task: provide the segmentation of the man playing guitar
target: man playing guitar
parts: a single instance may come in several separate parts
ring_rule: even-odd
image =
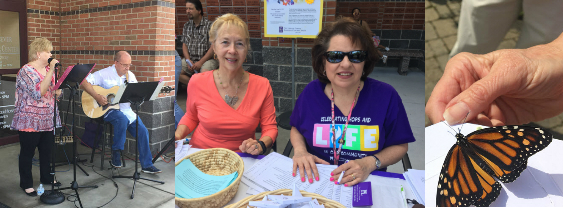
[[[125,51],[118,51],[114,57],[114,65],[100,70],[91,74],[86,78],[86,82],[82,83],[81,88],[95,99],[96,103],[102,106],[108,105],[108,101],[106,97],[97,92],[92,85],[97,85],[105,89],[107,89],[124,84],[126,80],[129,83],[136,83],[137,81],[134,74],[129,70],[131,66],[131,55]],[[118,168],[122,166],[120,153],[124,148],[124,144],[126,140],[126,129],[134,138],[136,131],[136,124],[135,126],[136,115],[131,108],[129,103],[120,103],[118,109],[112,109],[106,112],[103,116],[104,121],[111,123],[113,125],[114,135],[112,149],[112,157],[110,162],[112,166]],[[138,137],[139,159],[142,167],[142,171],[146,173],[160,173],[161,171],[152,164],[152,156],[149,144],[148,130],[139,118],[138,130],[139,134]]]

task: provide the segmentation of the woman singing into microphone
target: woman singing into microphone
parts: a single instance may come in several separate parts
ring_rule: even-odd
[[[39,149],[40,171],[40,182],[43,184],[53,184],[53,177],[50,173],[51,151],[54,138],[54,128],[53,121],[54,111],[56,111],[57,123],[57,127],[61,126],[58,111],[55,107],[55,96],[60,96],[60,90],[52,90],[55,84],[53,76],[55,64],[59,62],[55,58],[49,63],[48,59],[52,56],[51,52],[53,49],[51,42],[45,38],[37,38],[31,44],[29,50],[29,58],[31,61],[23,66],[19,71],[16,78],[15,109],[11,129],[18,131],[20,143],[19,164],[20,182],[20,186],[28,196],[37,196],[37,192],[34,189],[32,175],[32,159],[35,153],[35,148]],[[55,182],[54,186],[60,186],[60,182]]]

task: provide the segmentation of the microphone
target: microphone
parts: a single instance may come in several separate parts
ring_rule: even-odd
[[[48,61],[49,66],[51,62],[54,58],[49,58]],[[56,63],[55,66],[55,67],[60,66],[62,65],[60,63]]]

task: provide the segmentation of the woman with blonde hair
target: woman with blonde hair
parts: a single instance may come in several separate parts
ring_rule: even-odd
[[[39,149],[40,171],[40,182],[43,184],[53,184],[53,177],[50,173],[51,169],[51,151],[54,140],[54,130],[53,117],[56,113],[57,121],[57,127],[60,127],[60,119],[58,113],[58,109],[55,109],[55,96],[60,96],[60,90],[54,91],[54,71],[55,64],[59,62],[54,58],[49,64],[48,59],[52,56],[51,52],[53,49],[51,42],[45,38],[37,38],[31,44],[29,50],[29,58],[31,61],[23,66],[17,74],[16,81],[15,109],[11,129],[18,131],[20,143],[19,165],[20,181],[20,186],[28,196],[37,196],[37,192],[33,188],[32,169],[32,159],[35,153],[35,148]],[[60,186],[60,182],[55,182],[54,186]]]
[[[247,25],[237,16],[233,14],[225,14],[215,20],[209,32],[210,41],[219,62],[219,69],[197,74],[192,77],[188,85],[188,93],[186,111],[177,128],[175,135],[176,141],[185,138],[190,132],[194,131],[190,144],[196,148],[222,148],[249,153],[255,155],[263,153],[273,145],[278,133],[275,118],[275,112],[272,89],[267,79],[244,71],[242,66],[250,48],[250,40]],[[261,126],[262,134],[259,140],[255,140],[255,130],[259,122]]]

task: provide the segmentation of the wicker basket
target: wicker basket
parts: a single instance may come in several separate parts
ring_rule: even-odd
[[[244,164],[242,158],[234,152],[230,150],[222,148],[213,148],[211,149],[206,149],[187,156],[176,163],[176,166],[185,159],[190,159],[191,161],[198,169],[207,174],[219,176],[232,174],[233,172],[238,171],[238,176],[235,181],[223,190],[209,196],[197,198],[189,199],[175,197],[175,203],[178,207],[182,208],[207,207],[211,208],[222,207],[234,197],[238,189],[244,170]]]
[[[288,189],[279,189],[279,190],[263,192],[257,195],[249,196],[236,203],[226,206],[224,207],[227,208],[246,208],[249,204],[250,201],[260,201],[267,195],[280,195],[282,194],[287,196],[291,196],[292,194],[292,190]],[[304,191],[300,191],[303,196],[305,197],[309,197],[316,198],[319,203],[324,205],[325,207],[326,208],[346,208],[346,207],[338,202],[328,199],[321,195]]]

